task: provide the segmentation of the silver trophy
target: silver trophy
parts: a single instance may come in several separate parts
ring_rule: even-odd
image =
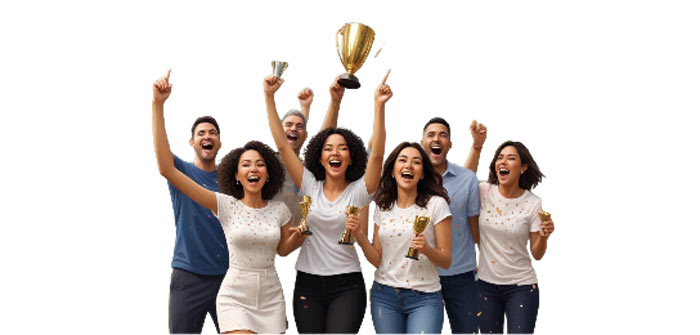
[[[288,63],[283,61],[272,61],[273,74],[279,78],[281,78],[281,77],[283,73],[287,68],[288,67]]]

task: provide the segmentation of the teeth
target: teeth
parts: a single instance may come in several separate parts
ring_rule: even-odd
[[[413,177],[413,174],[412,173],[408,171],[405,171],[400,174],[403,176],[408,176]]]
[[[257,176],[252,176],[248,178],[248,181],[251,182],[256,182],[260,180],[261,179]]]
[[[335,164],[340,164],[340,161],[338,160],[331,160],[330,163]]]

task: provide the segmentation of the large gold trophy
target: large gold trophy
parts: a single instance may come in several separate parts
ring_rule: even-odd
[[[338,83],[345,88],[356,89],[361,86],[358,78],[354,75],[364,63],[370,52],[374,39],[375,33],[370,27],[360,23],[346,23],[336,34],[336,46],[338,54],[343,65],[347,72],[340,76]]]
[[[300,204],[302,219],[300,223],[299,224],[299,229],[300,227],[302,233],[306,235],[310,235],[314,234],[310,231],[306,222],[306,218],[310,210],[311,203],[311,199],[310,196],[306,195],[304,197],[303,195],[303,200]]]
[[[287,69],[288,65],[288,63],[283,61],[274,61],[274,60],[271,62],[273,70],[273,74],[279,78],[281,78],[283,72]]]
[[[340,241],[338,241],[338,244],[348,245],[352,245],[353,244],[351,232],[347,229],[346,229],[343,234]],[[348,205],[346,208],[346,215],[348,216],[352,215],[359,216],[360,210],[361,209],[355,206]]]
[[[415,235],[422,233],[427,227],[430,222],[430,218],[426,216],[416,216],[414,221],[413,228]],[[418,261],[419,250],[409,247],[408,254],[404,257],[413,259]]]

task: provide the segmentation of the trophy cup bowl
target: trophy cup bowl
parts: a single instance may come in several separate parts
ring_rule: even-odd
[[[343,234],[341,238],[342,239],[338,241],[338,244],[348,245],[352,245],[353,244],[351,232],[347,229],[346,229]],[[352,215],[359,216],[360,210],[360,208],[354,206],[348,205],[346,208],[346,215],[348,216]]]
[[[374,40],[375,33],[370,27],[363,24],[354,22],[355,23],[346,23],[336,34],[336,47],[340,60],[347,72],[341,75],[337,82],[342,86],[351,89],[356,89],[361,86],[358,78],[354,75],[364,63],[368,56]]]
[[[305,195],[302,202],[300,202],[301,213],[302,217],[301,221],[298,226],[303,234],[307,235],[311,235],[313,234],[309,229],[306,220],[306,218],[309,212],[311,204],[311,200],[310,196],[306,195]]]
[[[288,67],[288,63],[283,61],[272,61],[271,64],[272,64],[273,74],[279,78],[281,78],[281,77],[283,73],[287,68]]]
[[[427,227],[430,221],[430,218],[426,216],[419,216],[417,215],[414,220],[413,229],[415,234],[419,234],[423,232]],[[405,257],[415,260],[418,260],[419,251],[417,249],[410,247],[408,253]]]

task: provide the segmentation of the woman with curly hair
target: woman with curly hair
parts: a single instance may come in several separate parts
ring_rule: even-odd
[[[216,301],[217,316],[221,333],[283,333],[286,329],[286,314],[282,288],[274,266],[275,253],[285,256],[294,250],[294,233],[301,233],[290,225],[291,214],[283,202],[269,200],[280,191],[284,180],[283,168],[270,147],[258,141],[252,141],[226,155],[218,168],[218,182],[221,193],[211,191],[201,186],[175,168],[173,156],[170,152],[162,118],[154,118],[154,142],[160,173],[174,186],[197,203],[210,210],[220,220],[226,239],[229,252],[229,266],[218,293]]]
[[[537,261],[543,257],[547,248],[547,241],[554,229],[554,225],[549,217],[540,218],[542,203],[540,198],[530,191],[539,184],[544,176],[527,148],[520,142],[506,141],[498,147],[490,164],[488,182],[479,184],[481,211],[479,219],[480,249],[477,289],[479,294],[478,301],[481,314],[479,318],[480,333],[503,333],[504,313],[507,320],[509,333],[534,333],[539,305],[539,289],[537,277],[531,262],[530,253]]]
[[[451,216],[447,191],[443,188],[441,176],[436,172],[421,144],[404,142],[396,147],[386,160],[378,189],[374,198],[376,205],[374,216],[375,228],[371,244],[356,215],[348,217],[347,226],[353,233],[369,262],[376,267],[375,280],[370,292],[371,312],[376,333],[440,333],[443,325],[443,301],[437,267],[448,269],[451,263]],[[414,233],[414,222],[419,216],[429,217],[429,222],[423,233]],[[410,246],[419,252],[417,260],[406,257]]]
[[[372,145],[373,149],[369,157],[360,138],[350,131],[342,128],[329,128],[320,132],[311,139],[305,152],[303,164],[288,144],[277,114],[274,95],[284,81],[276,76],[269,76],[264,79],[264,92],[271,133],[287,171],[299,189],[299,194],[310,196],[312,201],[307,220],[309,229],[314,233],[310,236],[295,234],[296,246],[302,246],[296,266],[297,274],[293,299],[294,314],[298,333],[357,333],[360,329],[366,306],[366,294],[359,259],[354,247],[337,244],[345,228],[346,206],[364,207],[368,204],[379,183],[386,134],[384,120],[385,103],[393,96],[391,90],[386,83],[388,72],[374,94],[374,120]]]

